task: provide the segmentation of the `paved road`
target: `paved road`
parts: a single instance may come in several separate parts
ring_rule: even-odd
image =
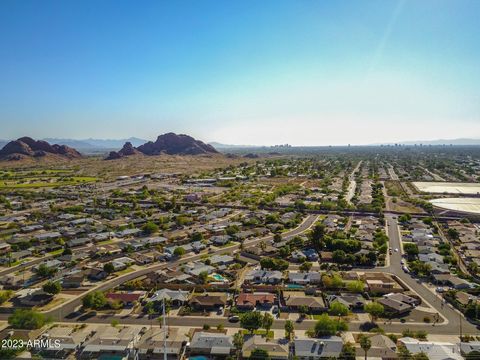
[[[398,252],[393,251],[390,260],[390,264],[383,271],[389,273],[394,274],[423,299],[427,302],[448,320],[448,324],[438,324],[434,327],[431,325],[419,325],[411,326],[402,324],[399,328],[424,329],[431,333],[440,334],[460,334],[460,325],[464,334],[478,334],[476,327],[465,320],[459,312],[451,308],[448,304],[442,305],[442,300],[435,294],[402,270],[402,266],[400,262],[402,258],[401,249],[401,242],[397,218],[391,215],[386,215],[386,219],[388,228],[388,234],[390,241],[390,248],[394,249],[399,248]]]
[[[351,204],[351,199],[354,197],[357,184],[356,183],[355,179],[355,175],[359,169],[363,161],[361,160],[350,174],[349,177],[349,185],[347,191],[346,197],[345,198],[347,202]]]

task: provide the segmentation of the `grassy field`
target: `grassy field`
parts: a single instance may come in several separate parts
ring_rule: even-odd
[[[62,177],[50,176],[46,177],[38,176],[37,177],[27,178],[17,178],[14,180],[0,180],[0,189],[29,189],[33,188],[54,187],[65,186],[78,185],[84,183],[96,182],[99,178],[87,176],[74,176]]]

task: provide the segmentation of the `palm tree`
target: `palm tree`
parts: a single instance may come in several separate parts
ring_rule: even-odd
[[[289,341],[292,339],[292,336],[294,332],[294,325],[293,321],[289,320],[288,319],[285,323],[284,327],[285,329],[285,334]]]
[[[360,340],[360,345],[363,350],[364,350],[365,354],[365,360],[367,360],[367,355],[368,351],[371,347],[371,341],[367,336],[363,335],[361,335]]]
[[[266,330],[266,334],[265,336],[268,341],[268,338],[269,332],[273,324],[274,320],[273,316],[270,313],[266,312],[263,317],[262,323],[262,327]]]
[[[239,358],[240,352],[243,346],[244,342],[244,336],[240,330],[239,332],[235,333],[233,337],[233,345],[235,346],[236,352],[236,356],[238,360]]]

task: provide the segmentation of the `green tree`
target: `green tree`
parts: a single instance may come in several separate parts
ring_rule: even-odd
[[[60,292],[62,289],[60,282],[56,281],[55,282],[51,281],[49,281],[45,283],[42,288],[46,293],[53,295],[60,293]]]
[[[241,327],[249,331],[253,334],[254,331],[257,330],[262,326],[263,322],[263,316],[261,312],[257,311],[252,311],[254,312],[248,312],[242,315],[240,321]]]
[[[342,264],[345,263],[346,259],[346,255],[345,251],[341,250],[336,250],[332,252],[332,260],[336,263]]]
[[[144,225],[142,229],[145,234],[150,235],[155,233],[159,231],[159,226],[153,222],[149,221]]]
[[[349,311],[349,308],[345,305],[337,301],[334,301],[330,306],[329,310],[329,314],[335,316],[344,316],[348,315]]]
[[[359,342],[361,347],[364,351],[365,355],[365,360],[367,360],[367,354],[371,347],[371,342],[370,338],[362,334],[360,337]]]
[[[198,276],[202,284],[206,284],[208,281],[208,273],[207,271],[203,271],[199,273],[199,276]]]
[[[11,290],[0,290],[0,305],[4,303],[11,298],[14,294],[15,293]]]
[[[233,344],[235,348],[236,352],[236,354],[237,360],[240,356],[239,355],[244,343],[244,336],[242,332],[240,331],[239,331],[233,335]]]
[[[476,360],[480,359],[480,351],[471,351],[471,352],[465,355],[465,359],[468,360]]]
[[[370,302],[372,303],[365,304],[364,307],[364,311],[368,313],[372,316],[372,320],[375,321],[381,316],[384,314],[384,309],[383,305],[377,302]]]
[[[195,232],[193,233],[191,238],[193,242],[200,241],[202,241],[204,238],[202,233],[198,232]]]
[[[103,269],[107,274],[112,274],[115,270],[114,265],[110,262],[104,264]]]
[[[343,345],[342,351],[340,354],[339,359],[346,360],[355,360],[356,358],[356,354],[355,347],[350,343],[348,342]]]
[[[45,264],[40,264],[38,268],[37,273],[40,277],[45,278],[53,276],[57,271],[57,268],[49,267]]]
[[[365,285],[362,281],[358,280],[354,280],[347,283],[346,286],[349,291],[357,293],[361,293],[364,291]]]
[[[8,322],[13,328],[20,329],[38,329],[42,327],[46,324],[48,320],[44,314],[28,309],[18,309],[8,318]]]
[[[183,247],[179,246],[180,247],[176,247],[174,251],[174,255],[177,257],[180,257],[184,255],[185,253],[185,249]]]
[[[269,354],[268,351],[265,350],[260,348],[257,348],[252,351],[250,356],[249,359],[254,360],[269,360],[271,359]]]
[[[402,346],[398,346],[397,351],[397,355],[400,360],[410,360],[412,359],[412,355],[411,353],[405,346],[401,345]]]
[[[274,235],[273,239],[275,243],[278,243],[282,241],[282,237],[280,233],[279,235],[278,233]]]
[[[289,320],[288,319],[285,323],[284,327],[285,331],[285,335],[288,340],[291,340],[294,334],[294,325],[293,321]]]
[[[268,340],[268,335],[271,328],[273,324],[274,320],[273,316],[270,313],[266,312],[265,313],[263,316],[262,322],[262,326],[266,331],[266,337]]]
[[[309,307],[305,305],[301,305],[298,307],[298,311],[301,317],[306,317],[306,316],[309,312]]]
[[[315,325],[314,329],[314,333],[316,337],[327,336],[331,336],[341,331],[347,331],[348,329],[347,323],[341,320],[337,320],[330,318],[327,314],[323,314],[319,316],[318,320]]]
[[[310,271],[312,267],[312,263],[307,261],[303,263],[302,263],[299,268],[301,272],[306,272]]]
[[[313,246],[318,250],[322,250],[324,246],[323,239],[325,235],[325,225],[321,224],[316,224],[313,229],[310,236]]]
[[[103,292],[99,291],[95,291],[87,294],[82,300],[83,307],[87,308],[96,309],[100,309],[106,306],[107,302],[107,300]]]
[[[458,240],[460,235],[459,234],[458,230],[457,230],[454,228],[449,228],[447,232],[448,236],[452,239],[454,240]]]
[[[405,252],[409,259],[414,259],[419,254],[419,250],[417,245],[413,243],[404,243],[403,248]]]

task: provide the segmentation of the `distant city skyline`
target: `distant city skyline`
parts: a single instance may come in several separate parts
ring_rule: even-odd
[[[467,0],[384,1],[380,0],[354,1],[187,1],[177,2],[139,1],[85,1],[79,2],[6,0],[0,4],[0,140],[20,137],[86,139],[117,139],[135,137],[151,140],[166,132],[185,133],[203,141],[230,144],[269,145],[286,143],[294,145],[355,145],[441,139],[480,138],[480,31],[478,27],[479,1]]]

